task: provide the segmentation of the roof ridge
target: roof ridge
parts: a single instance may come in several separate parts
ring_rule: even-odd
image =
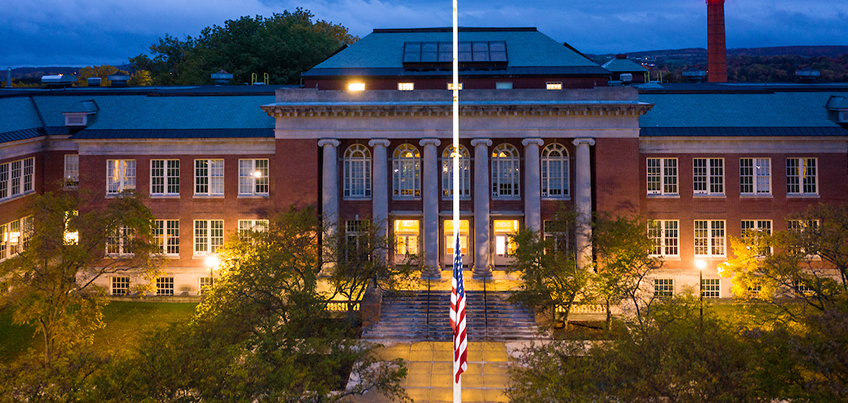
[[[538,32],[537,27],[458,27],[459,32]],[[452,32],[453,28],[451,27],[433,27],[431,28],[377,28],[373,29],[372,33],[415,33],[438,32]]]

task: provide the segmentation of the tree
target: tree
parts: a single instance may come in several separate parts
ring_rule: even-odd
[[[101,289],[94,282],[106,274],[135,272],[152,279],[158,272],[161,260],[157,259],[159,250],[152,242],[153,216],[145,205],[130,192],[111,199],[99,208],[78,214],[79,200],[75,195],[46,193],[35,197],[25,210],[25,222],[32,223],[23,227],[22,242],[24,248],[18,255],[0,263],[0,305],[8,304],[14,307],[13,319],[16,324],[32,324],[43,337],[44,363],[49,365],[57,349],[70,350],[81,344],[90,343],[93,331],[102,326],[101,311],[106,302]],[[123,248],[119,254],[105,254],[107,246],[118,243]],[[144,285],[139,285],[137,290],[143,290]]]
[[[149,397],[158,401],[180,401],[337,402],[350,395],[377,389],[392,399],[409,401],[399,383],[407,372],[401,360],[384,362],[374,355],[373,347],[357,341],[357,328],[327,310],[328,297],[317,290],[322,261],[322,248],[317,237],[323,232],[313,208],[292,209],[271,221],[267,230],[229,239],[221,253],[220,276],[209,290],[191,323],[161,332],[145,342],[134,356],[112,368],[112,375],[97,382],[98,399],[117,401],[139,401]],[[344,390],[350,371],[359,377],[360,383],[351,390]]]
[[[574,303],[586,295],[586,287],[591,277],[590,272],[577,267],[576,253],[583,253],[574,250],[574,236],[577,229],[577,214],[570,211],[560,211],[546,230],[552,237],[544,238],[535,230],[523,227],[514,238],[517,245],[512,266],[516,271],[520,271],[522,282],[518,290],[513,292],[509,300],[533,308],[539,313],[550,314],[556,320],[557,315],[561,315],[563,325],[567,326],[568,315]]]
[[[595,258],[593,265],[596,269],[592,281],[592,289],[604,300],[607,317],[607,329],[611,327],[611,306],[620,304],[623,300],[628,300],[635,310],[637,320],[642,322],[642,307],[651,303],[653,293],[644,289],[644,280],[650,272],[662,267],[662,259],[653,255],[656,245],[647,235],[645,222],[638,218],[612,217],[597,214],[593,222],[592,236]],[[644,300],[645,295],[651,296],[646,304]]]
[[[155,85],[193,85],[211,83],[211,74],[222,69],[232,73],[235,82],[246,83],[251,81],[251,75],[268,73],[271,84],[295,84],[299,82],[300,74],[319,63],[343,46],[355,42],[358,38],[350,35],[347,28],[321,20],[313,21],[314,14],[298,7],[294,12],[275,13],[269,18],[244,16],[236,20],[226,20],[222,26],[215,25],[204,28],[196,38],[188,37],[183,40],[167,35],[149,48],[152,57],[142,54],[130,59],[133,70],[146,70],[150,72]]]
[[[97,77],[102,78],[101,86],[109,86],[110,82],[107,77],[111,75],[120,74],[127,74],[127,72],[119,69],[117,67],[109,65],[103,65],[99,66],[82,67],[77,74],[77,86],[88,86],[88,78]]]

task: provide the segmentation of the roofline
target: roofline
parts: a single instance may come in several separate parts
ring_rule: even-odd
[[[452,32],[453,28],[451,27],[437,27],[435,28],[377,28],[373,29],[372,33],[423,33],[446,32]],[[459,32],[538,32],[537,27],[458,27]]]

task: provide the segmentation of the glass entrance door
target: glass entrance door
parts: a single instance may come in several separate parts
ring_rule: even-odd
[[[404,262],[411,255],[419,254],[419,235],[420,227],[419,220],[395,220],[394,224],[395,246],[395,260],[398,264]]]
[[[512,264],[512,255],[514,255],[516,249],[516,245],[512,237],[518,232],[518,220],[494,220],[493,224],[494,230],[494,264],[497,266],[506,266]]]
[[[453,220],[448,219],[443,221],[444,232],[443,230],[444,253],[442,261],[444,265],[448,267],[452,266],[454,257],[455,241],[453,237],[454,228],[453,224]],[[459,234],[460,248],[463,265],[470,265],[473,259],[470,255],[468,246],[470,241],[469,236],[469,220],[460,220]]]

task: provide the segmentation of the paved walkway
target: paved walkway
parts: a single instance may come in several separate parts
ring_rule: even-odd
[[[403,384],[408,394],[417,403],[452,403],[452,342],[382,342],[386,346],[378,351],[384,359],[402,358],[407,362],[408,375]],[[507,368],[510,360],[506,343],[488,342],[470,342],[468,348],[468,370],[462,375],[463,403],[504,402],[508,401],[503,392],[509,382]],[[377,393],[369,393],[352,400],[356,403],[382,403],[390,401]]]

